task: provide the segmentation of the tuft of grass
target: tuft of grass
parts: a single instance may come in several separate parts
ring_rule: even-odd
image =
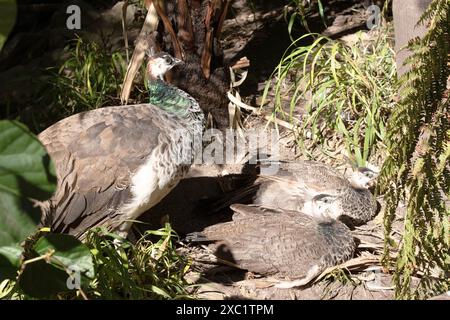
[[[124,49],[112,50],[106,39],[102,39],[97,42],[87,40],[79,37],[70,41],[61,53],[56,66],[42,70],[40,69],[34,71],[30,87],[26,94],[13,94],[9,96],[2,97],[0,104],[6,106],[1,111],[1,116],[13,119],[18,119],[26,124],[35,132],[39,132],[58,121],[73,114],[107,106],[115,106],[120,105],[120,93],[122,84],[127,68]],[[133,88],[131,103],[140,103],[148,101],[148,94],[143,79],[145,66],[143,66],[136,80],[137,84]]]
[[[184,276],[188,271],[191,264],[187,257],[178,254],[176,250],[175,241],[178,237],[168,223],[163,228],[153,231],[146,231],[140,239],[134,244],[102,228],[91,230],[87,235],[85,243],[89,247],[92,254],[95,268],[95,277],[82,282],[81,289],[63,292],[47,298],[68,300],[77,299],[105,299],[109,300],[122,299],[192,299],[193,295],[188,292],[189,285]],[[31,298],[21,292],[16,282],[11,280],[0,281],[0,299],[22,300]]]
[[[294,41],[285,53],[272,75],[276,82],[273,89],[271,80],[267,83],[263,94],[262,105],[265,103],[270,89],[274,91],[275,101],[273,117],[286,119],[299,129],[297,142],[304,153],[313,158],[312,151],[319,145],[325,154],[334,153],[333,147],[329,148],[326,142],[338,136],[343,140],[347,153],[357,165],[364,166],[371,156],[385,148],[382,142],[385,136],[387,119],[395,105],[395,96],[397,89],[395,60],[390,37],[391,29],[386,25],[383,29],[367,33],[359,32],[350,41],[335,40],[316,34],[307,34]],[[283,106],[283,98],[289,96],[289,107]],[[299,45],[305,41],[313,39],[310,45]],[[298,113],[302,114],[296,119]]]
[[[98,108],[104,106],[117,104],[120,87],[127,67],[124,59],[119,51],[112,52],[94,42],[85,42],[81,38],[77,38],[65,49],[68,55],[68,59],[64,62],[57,72],[51,70],[51,75],[48,80],[48,86],[52,88],[52,104],[51,109],[55,108],[63,117],[79,112]]]
[[[88,296],[104,299],[185,299],[190,297],[187,291],[188,285],[184,277],[190,266],[190,263],[187,258],[178,254],[174,242],[178,237],[168,223],[164,228],[154,231],[146,231],[136,244],[132,244],[126,240],[120,239],[115,235],[101,229],[89,233],[86,242],[91,249],[96,267],[96,278],[91,283],[87,292]]]
[[[327,27],[325,12],[324,7],[321,0],[314,1],[306,0],[290,0],[291,4],[294,6],[295,10],[289,17],[289,19],[285,18],[288,24],[288,32],[292,40],[292,32],[295,26],[297,21],[299,21],[301,26],[310,33],[311,31],[308,24],[308,20],[311,19],[314,12],[314,6],[317,1],[317,11],[325,28]]]
[[[19,92],[24,92],[20,95],[15,92],[15,85],[12,85],[12,94],[2,97],[0,104],[5,106],[2,111],[2,116],[13,119],[19,119],[26,124],[35,132],[39,132],[61,119],[76,113],[90,110],[106,106],[120,105],[119,95],[127,66],[124,56],[123,49],[113,51],[106,40],[90,41],[78,37],[68,42],[59,56],[56,67],[52,67],[45,69],[31,70],[32,78],[27,92],[20,88]],[[135,86],[134,95],[136,104],[146,98],[144,86]],[[23,83],[20,77],[13,82],[17,80],[19,84]]]
[[[16,282],[12,280],[6,279],[1,282],[0,283],[0,300],[16,300],[23,299],[24,297],[19,291],[16,285]]]

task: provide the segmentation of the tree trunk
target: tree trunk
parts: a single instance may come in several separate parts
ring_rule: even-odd
[[[403,49],[408,43],[408,41],[416,37],[423,37],[428,29],[424,26],[415,27],[421,16],[432,1],[433,0],[393,0],[393,11],[395,35],[395,50],[397,54],[396,61],[398,70],[397,72],[399,77],[408,71],[408,67],[403,65],[404,61],[411,53],[407,50]]]

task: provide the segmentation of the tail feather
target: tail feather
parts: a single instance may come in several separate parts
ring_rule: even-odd
[[[230,207],[230,205],[238,203],[241,204],[246,204],[251,203],[259,187],[259,184],[253,184],[240,189],[235,191],[231,192],[219,200],[212,204],[211,208],[211,212],[216,213]]]

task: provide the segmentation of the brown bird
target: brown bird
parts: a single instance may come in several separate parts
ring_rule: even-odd
[[[230,207],[234,212],[233,221],[210,226],[199,232],[189,234],[186,239],[193,242],[204,241],[213,241],[212,247],[217,257],[235,264],[240,268],[266,276],[271,276],[275,278],[275,286],[279,288],[290,288],[306,285],[328,267],[344,262],[352,257],[356,246],[354,239],[349,229],[341,222],[331,219],[318,220],[302,213],[294,211],[236,204]]]
[[[204,127],[204,115],[196,101],[185,92],[164,82],[163,77],[165,73],[181,61],[165,53],[159,53],[150,55],[148,66],[149,77],[148,82],[150,100],[147,104],[107,107],[77,114],[62,120],[42,132],[39,137],[56,165],[57,177],[57,190],[51,199],[43,204],[43,215],[42,224],[51,227],[52,231],[71,234],[77,237],[82,237],[86,231],[95,226],[105,226],[126,236],[134,220],[147,210],[155,205],[174,188],[187,171],[191,163],[193,137],[200,135]]]
[[[216,210],[220,210],[234,203],[252,203],[280,209],[297,211],[320,218],[328,218],[344,220],[347,225],[360,225],[366,223],[375,216],[377,209],[377,203],[369,188],[378,174],[368,168],[359,168],[348,179],[333,168],[323,163],[312,161],[299,161],[297,162],[280,162],[277,173],[273,175],[260,174],[253,184],[226,196],[215,205]],[[323,204],[324,210],[316,210]],[[321,216],[317,216],[319,211]],[[311,207],[314,202],[315,206]]]

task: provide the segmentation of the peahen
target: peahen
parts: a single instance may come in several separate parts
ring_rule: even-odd
[[[68,233],[81,239],[91,227],[103,226],[116,231],[122,236],[126,237],[133,221],[167,195],[187,172],[191,164],[194,150],[193,146],[194,138],[200,136],[204,128],[204,115],[196,101],[185,92],[166,83],[163,79],[164,73],[182,62],[166,53],[151,54],[147,65],[149,96],[149,103],[145,104],[107,107],[77,114],[62,120],[48,128],[40,134],[39,138],[55,163],[58,182],[56,192],[50,200],[42,204],[43,212],[42,224],[51,227],[53,232]]]

